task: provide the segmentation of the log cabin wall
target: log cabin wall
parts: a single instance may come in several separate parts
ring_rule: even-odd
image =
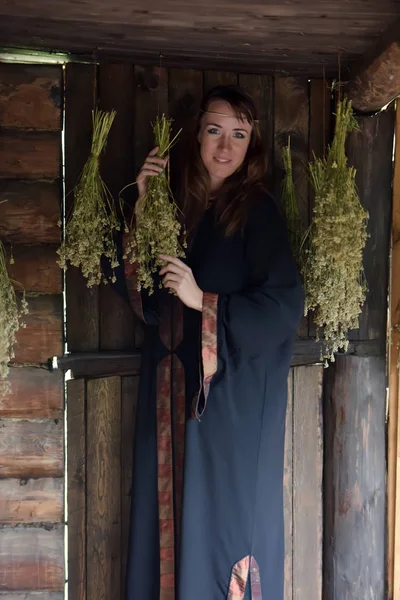
[[[59,217],[62,197],[61,174],[61,143],[63,75],[61,66],[0,64],[0,237],[9,253],[11,249],[16,262],[10,267],[10,275],[25,288],[29,307],[25,328],[18,332],[16,352],[10,371],[11,393],[0,399],[0,594],[10,600],[30,599],[45,600],[61,600],[64,596],[64,456],[63,445],[64,405],[62,372],[49,372],[47,360],[63,352],[62,303],[62,276],[56,261],[56,250],[60,241]]]
[[[373,585],[374,598],[383,599],[384,480],[385,426],[385,333],[391,191],[391,159],[393,128],[393,109],[370,119],[359,119],[362,132],[351,135],[349,153],[357,168],[362,200],[372,216],[365,264],[369,290],[359,332],[352,336],[351,356],[342,358],[325,372],[320,364],[311,364],[317,356],[312,319],[303,319],[288,384],[289,394],[285,467],[285,537],[286,549],[285,600],[321,600],[325,581],[325,597],[330,600],[365,599]],[[70,353],[94,353],[91,375],[85,366],[75,364],[74,379],[68,383],[68,567],[69,600],[91,600],[99,597],[121,599],[123,595],[130,504],[133,436],[140,365],[138,359],[143,333],[130,308],[107,285],[88,290],[77,269],[67,272],[67,340]],[[309,223],[313,199],[303,164],[314,152],[320,156],[331,135],[329,86],[324,81],[250,74],[103,63],[99,65],[67,64],[65,71],[65,156],[67,193],[72,189],[90,151],[91,111],[94,106],[117,111],[102,164],[103,175],[114,195],[134,178],[153,142],[150,122],[160,109],[175,117],[175,127],[185,126],[203,92],[216,83],[239,82],[260,104],[262,129],[269,160],[270,187],[279,195],[282,166],[280,151],[290,133],[296,186],[299,195],[303,224]],[[0,184],[8,198],[16,185],[13,201],[22,215],[41,206],[47,216],[33,232],[31,217],[22,229],[22,218],[10,216],[11,203],[0,204],[0,235],[17,243],[49,248],[60,241],[56,224],[59,208],[53,213],[57,175],[39,171],[37,145],[30,164],[28,139],[48,139],[57,134],[47,123],[37,134],[31,124],[9,123],[1,118],[4,134],[20,141],[18,160],[29,166],[14,173],[9,165],[18,164],[15,155],[0,164],[7,166]],[[6,405],[6,411],[21,405],[18,415],[2,412],[6,426],[39,426],[31,435],[38,447],[54,439],[52,425],[62,415],[61,376],[31,367],[12,369],[14,397]],[[55,590],[45,599],[59,600],[59,588],[49,587],[32,569],[26,579],[12,571],[13,564],[20,564],[26,537],[10,550],[7,535],[30,530],[11,526],[7,516],[1,547],[0,590],[40,589]],[[377,538],[361,566],[370,574],[355,584],[351,565],[360,552],[357,540],[367,538],[371,530]],[[39,564],[62,564],[62,546],[35,537]],[[45,362],[52,354],[62,355],[61,345],[43,348],[44,341],[31,344],[36,358],[20,358],[20,362]],[[9,496],[20,499],[20,469],[1,474]],[[58,68],[6,66],[4,71],[22,79],[29,70],[58,73]],[[40,318],[40,331],[46,330],[46,343],[53,337],[55,312],[49,311]],[[29,529],[60,534],[57,526],[48,524],[62,517],[61,499],[56,517],[45,514],[46,526]],[[62,474],[62,461],[58,470],[30,474],[37,482],[62,481],[51,477]],[[16,142],[3,143],[4,135],[0,136],[0,158],[8,156]],[[31,301],[55,299],[61,288],[34,297]],[[19,453],[18,465],[26,464],[31,452],[24,446]],[[41,373],[40,392],[36,394],[36,379],[22,380],[25,373],[31,377]],[[33,275],[29,260],[34,256],[30,249],[23,262],[26,272]],[[21,105],[29,106],[23,84],[19,84]],[[11,446],[16,438],[11,430],[1,443]],[[101,360],[103,354],[115,350],[115,362]],[[351,541],[345,538],[346,531],[359,532]],[[17,180],[39,178],[47,181],[23,183]],[[133,196],[132,188],[124,196],[129,203]],[[32,189],[42,190],[36,197],[26,191]],[[325,566],[323,571],[323,539],[325,535]],[[24,239],[21,229],[32,232]],[[34,110],[37,119],[43,108]],[[14,420],[22,415],[30,420]]]

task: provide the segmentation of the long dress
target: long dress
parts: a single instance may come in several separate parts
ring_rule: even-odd
[[[283,600],[284,572],[283,471],[288,375],[296,331],[303,309],[303,292],[298,272],[289,247],[285,225],[273,200],[266,192],[252,196],[247,220],[243,230],[229,237],[225,237],[216,220],[213,207],[206,211],[198,227],[187,261],[204,296],[202,313],[188,308],[164,289],[151,296],[136,291],[136,265],[124,264],[126,289],[132,306],[148,325],[143,351],[135,435],[133,486],[126,600]]]

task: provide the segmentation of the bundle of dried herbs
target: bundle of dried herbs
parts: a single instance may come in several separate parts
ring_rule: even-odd
[[[23,320],[23,315],[28,313],[28,308],[24,293],[19,308],[16,295],[13,285],[13,281],[9,277],[7,270],[7,261],[4,246],[0,240],[0,397],[6,395],[10,390],[10,384],[7,380],[9,372],[9,368],[8,364],[15,355],[14,349],[16,340],[16,334],[20,327],[25,327]],[[13,262],[11,258],[10,262]]]
[[[367,238],[368,214],[361,205],[355,182],[356,169],[348,166],[345,151],[345,143],[348,132],[358,128],[357,124],[352,112],[351,103],[345,98],[338,102],[334,138],[325,158],[314,158],[309,166],[312,184],[315,192],[315,202],[312,221],[307,241],[306,258],[303,270],[303,277],[306,298],[305,305],[305,314],[314,309],[314,320],[318,330],[322,331],[323,346],[321,356],[327,366],[327,360],[334,361],[334,353],[341,349],[348,350],[348,330],[358,328],[361,309],[365,299],[367,287],[363,270],[362,257]]]
[[[90,155],[84,167],[77,185],[73,191],[74,199],[71,213],[67,217],[65,238],[58,252],[60,256],[59,265],[65,270],[68,263],[81,269],[89,287],[107,281],[101,269],[101,257],[105,255],[110,261],[112,269],[118,266],[116,245],[114,238],[114,232],[120,229],[120,225],[114,202],[109,190],[100,175],[99,164],[100,155],[105,149],[108,135],[116,114],[115,111],[108,112],[97,110],[92,112],[93,128],[91,151]]]
[[[289,240],[295,260],[301,269],[302,262],[302,240],[303,236],[299,209],[295,189],[293,177],[292,156],[289,136],[287,145],[282,150],[282,156],[285,175],[282,181],[281,192],[281,198],[287,226]]]
[[[172,195],[168,175],[164,171],[159,174],[149,178],[146,194],[141,200],[140,212],[134,216],[130,227],[126,227],[127,237],[124,258],[133,263],[138,262],[138,291],[143,288],[148,290],[149,294],[153,294],[153,275],[164,263],[159,258],[160,253],[176,257],[184,257],[184,251],[185,243],[180,243],[182,225],[178,217],[179,209]],[[164,157],[168,155],[180,132],[171,140],[172,120],[163,115],[155,120],[152,124],[155,140],[155,144],[159,149],[157,153],[157,157]]]

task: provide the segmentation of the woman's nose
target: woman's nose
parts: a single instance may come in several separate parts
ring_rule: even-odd
[[[221,136],[219,140],[219,148],[222,149],[229,149],[230,147],[230,141],[228,137],[226,136]]]

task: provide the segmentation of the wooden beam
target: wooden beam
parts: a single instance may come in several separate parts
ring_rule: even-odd
[[[391,339],[389,373],[389,417],[388,440],[388,522],[387,526],[388,536],[388,600],[400,600],[400,594],[400,470],[399,419],[400,415],[399,410],[400,393],[398,364],[399,354],[400,333],[396,328],[400,323],[400,111],[398,106],[397,110],[395,162],[394,166],[393,193],[392,232],[392,256],[390,297],[391,319]]]
[[[350,73],[350,80],[346,87],[346,92],[356,110],[362,112],[376,112],[400,95],[400,19],[397,19],[382,36],[372,52],[366,55],[361,64],[357,65]]]

